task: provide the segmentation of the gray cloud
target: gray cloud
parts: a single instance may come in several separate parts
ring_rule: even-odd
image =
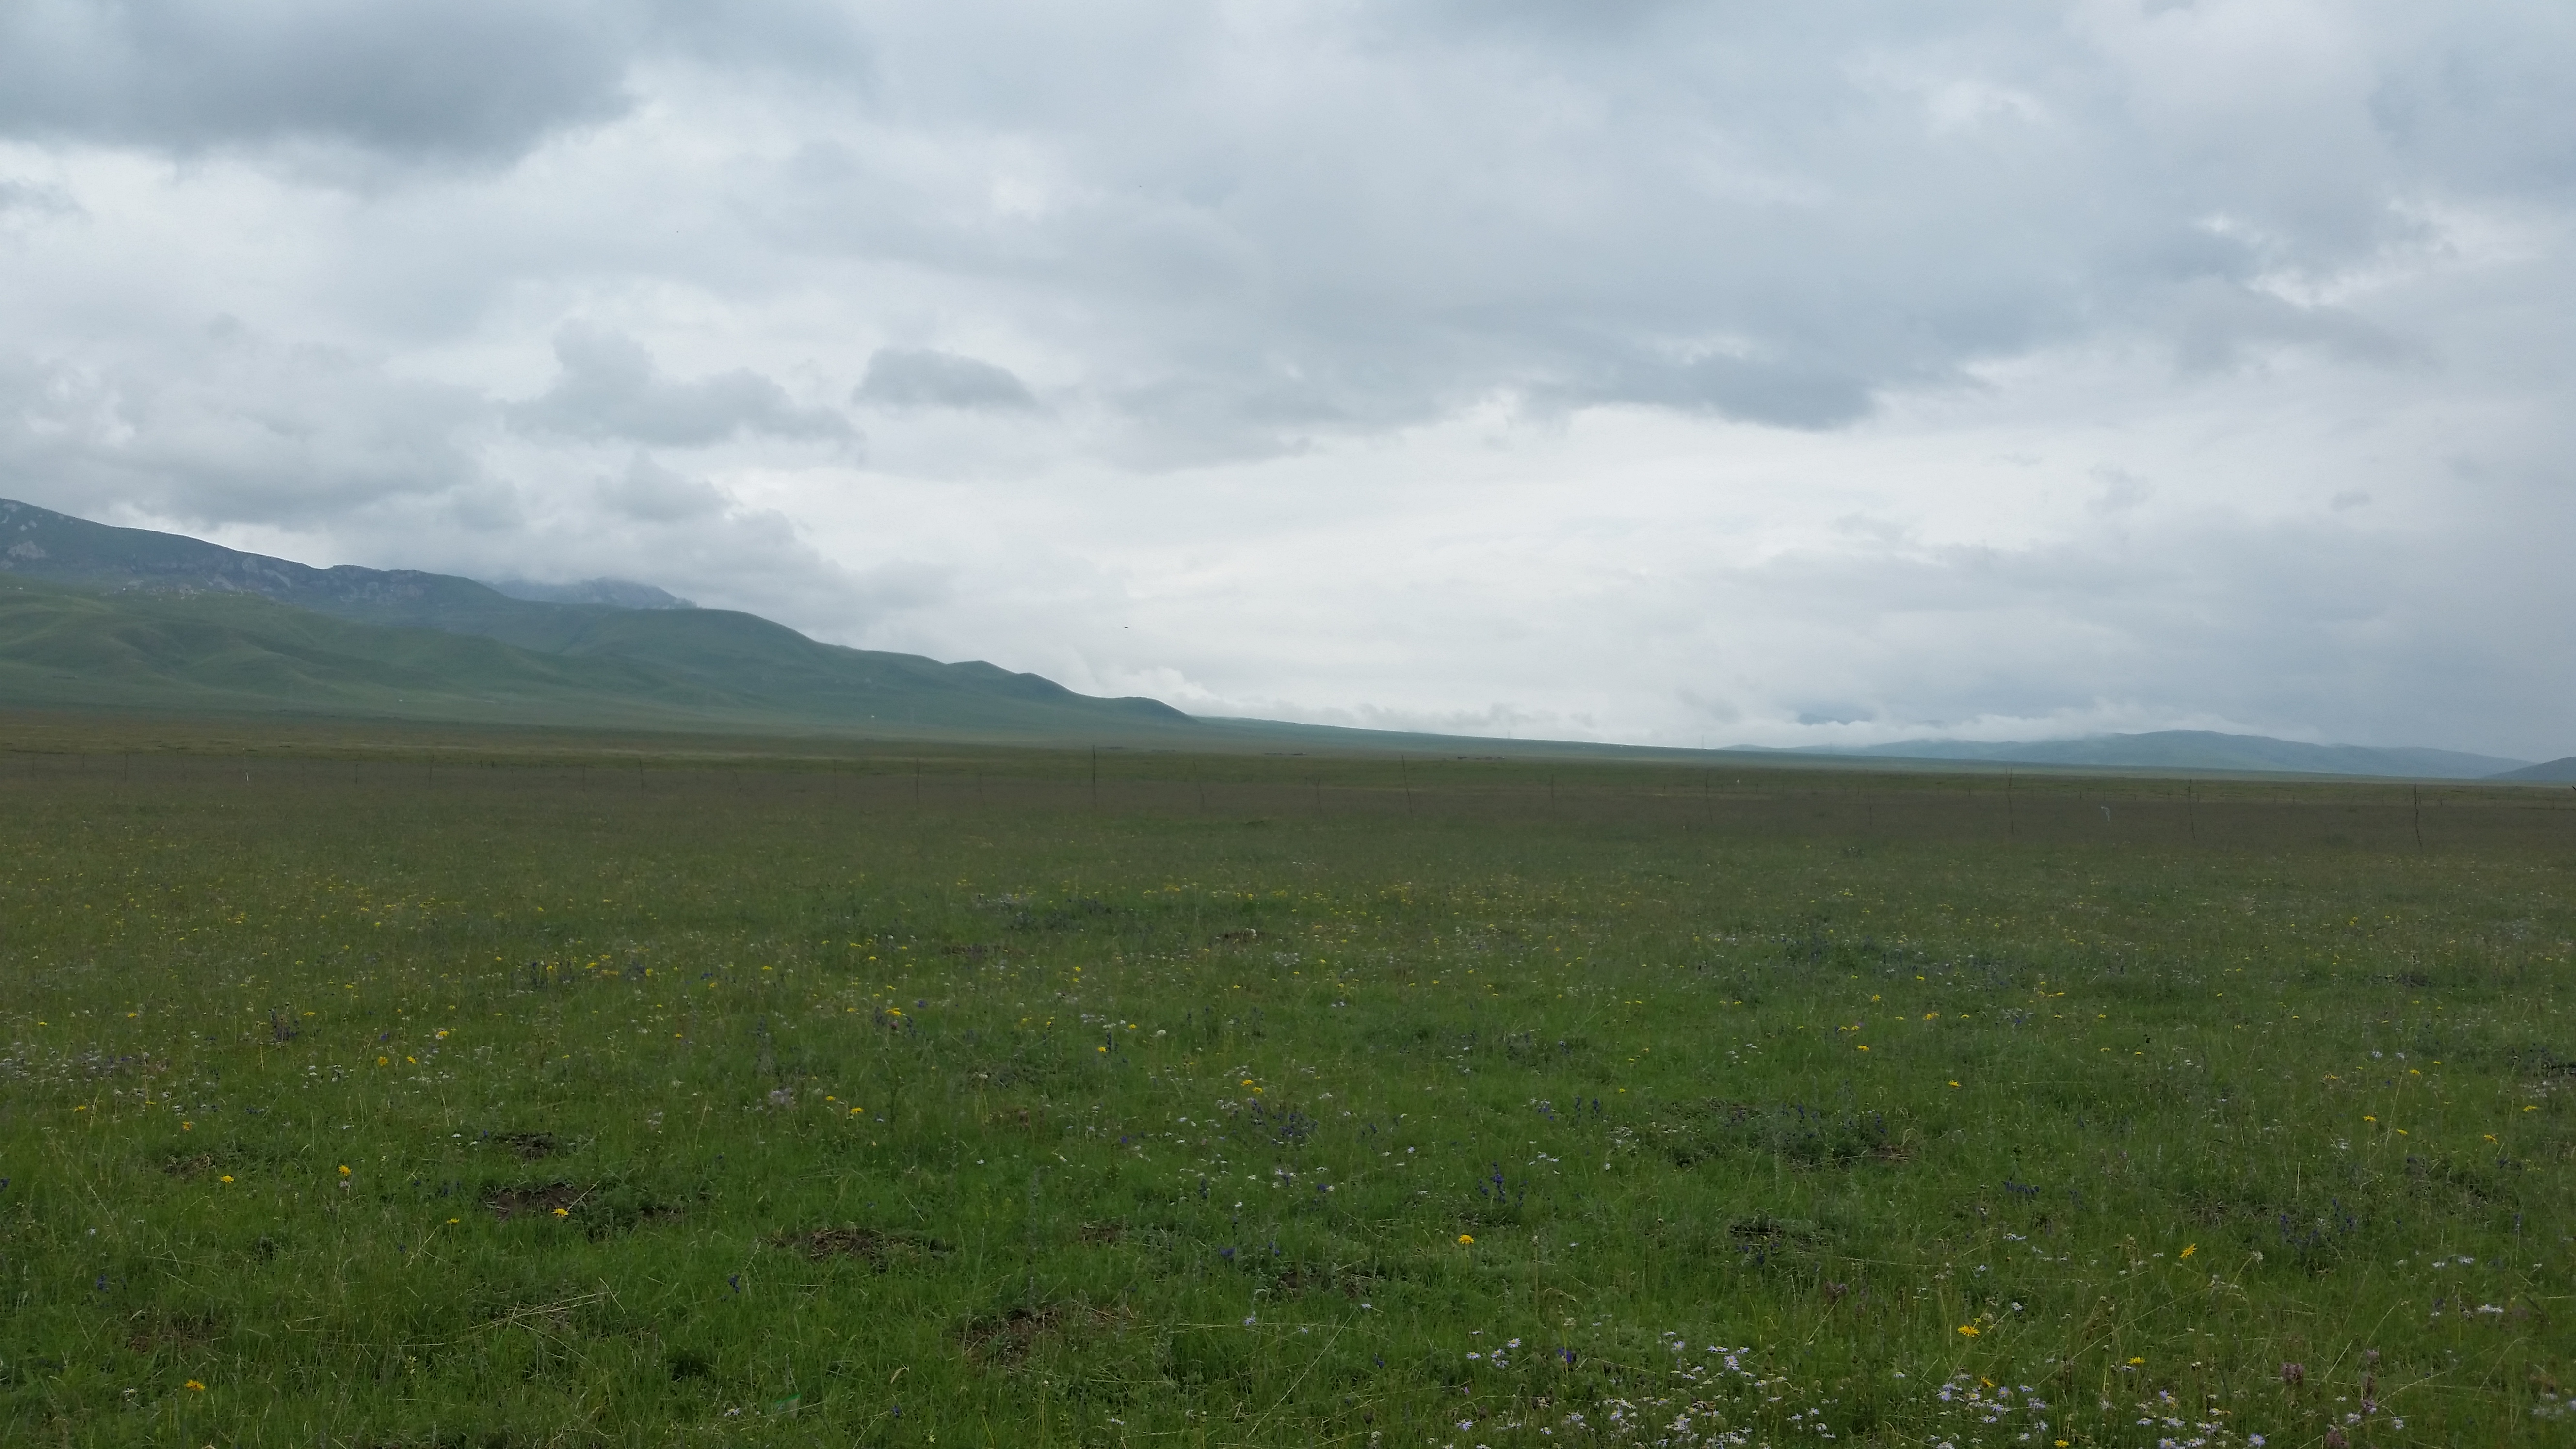
[[[2346,303],[2286,298],[2282,284],[2330,280],[2439,241],[2420,203],[2457,196],[2461,139],[2495,120],[2472,77],[2545,74],[2491,41],[2431,48],[2412,18],[2285,13],[2275,25],[2242,18],[2257,6],[2091,7],[2063,28],[2022,25],[2006,5],[1893,14],[1868,6],[1427,6],[1257,27],[1257,38],[1145,11],[1094,23],[1008,5],[981,8],[1024,38],[960,70],[944,23],[880,22],[889,92],[858,126],[821,135],[764,189],[780,233],[821,254],[901,267],[947,309],[991,313],[1090,364],[1091,394],[1135,423],[1135,455],[1187,459],[1296,450],[1323,438],[1409,425],[1497,394],[1548,406],[1645,405],[1806,429],[1850,426],[1895,394],[1969,384],[1979,368],[2041,348],[2124,334],[2159,346],[2190,371],[2225,372],[2282,351],[2324,351],[2372,366],[2419,363],[2422,339]],[[2553,120],[2554,142],[2505,141],[2542,178],[2570,128]],[[2453,26],[2513,32],[2552,48],[2531,11]],[[924,144],[957,159],[953,170],[912,164]],[[2408,125],[2380,118],[2403,92]]]
[[[218,147],[316,143],[402,157],[507,160],[563,130],[625,115],[633,103],[630,74],[654,59],[782,66],[833,74],[843,83],[865,74],[865,52],[845,11],[817,0],[690,0],[638,6],[601,0],[374,0],[364,5],[290,0],[124,0],[26,0],[0,9],[0,134],[71,138],[195,153]]]
[[[0,130],[23,135],[71,136],[189,151],[241,142],[326,141],[397,152],[464,155],[514,154],[552,129],[609,118],[625,110],[623,40],[628,29],[615,6],[502,0],[404,0],[362,5],[192,3],[188,0],[147,0],[105,5],[71,0],[28,0],[0,11]]]
[[[1009,370],[978,359],[930,349],[880,348],[870,359],[864,379],[852,396],[854,401],[899,408],[928,407],[1002,411],[1034,411],[1038,404],[1023,382]]]
[[[559,330],[553,342],[561,373],[551,390],[508,411],[513,422],[522,428],[583,438],[616,439],[666,446],[703,446],[746,434],[856,442],[858,434],[845,418],[827,409],[798,407],[777,382],[744,368],[691,381],[662,378],[649,351],[629,336],[589,325],[571,324]]]

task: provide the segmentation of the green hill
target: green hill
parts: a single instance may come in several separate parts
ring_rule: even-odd
[[[1153,734],[1193,728],[1189,717],[1154,700],[1085,697],[1032,673],[822,644],[768,620],[731,610],[623,607],[519,600],[470,580],[425,572],[311,567],[169,534],[99,525],[21,503],[0,501],[0,702],[24,706],[248,710],[446,720],[681,728],[833,728],[864,732],[1066,737]]]

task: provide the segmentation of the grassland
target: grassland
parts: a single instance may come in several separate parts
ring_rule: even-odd
[[[172,730],[100,730],[0,759],[0,1441],[88,1445],[1241,1444],[2540,1444],[2573,1442],[2576,1039],[2569,1019],[2576,797],[2563,790],[1700,771],[1640,766],[979,751],[785,753],[557,739],[488,749],[305,739],[289,751],[177,749]]]

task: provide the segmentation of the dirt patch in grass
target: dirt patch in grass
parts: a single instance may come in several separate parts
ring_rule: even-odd
[[[633,1183],[616,1181],[588,1184],[557,1182],[535,1185],[514,1185],[491,1188],[480,1197],[484,1206],[503,1222],[522,1217],[574,1219],[593,1238],[679,1217],[683,1207],[662,1199]]]
[[[1115,1314],[1076,1302],[1053,1304],[1038,1308],[1017,1307],[999,1315],[971,1320],[959,1335],[966,1357],[986,1367],[1009,1368],[1021,1364],[1042,1342],[1109,1327],[1117,1321]]]
[[[782,1233],[771,1238],[772,1245],[800,1252],[817,1262],[845,1259],[862,1260],[881,1273],[901,1264],[923,1262],[948,1254],[952,1248],[934,1237],[909,1232],[887,1231],[851,1225]]]
[[[542,1186],[502,1188],[488,1193],[482,1201],[502,1221],[524,1216],[569,1215],[588,1195],[588,1190],[569,1183],[555,1183]]]
[[[164,1349],[185,1350],[198,1348],[214,1341],[222,1332],[222,1324],[210,1315],[138,1313],[130,1321],[130,1329],[126,1342],[128,1348],[139,1354],[150,1354]]]
[[[161,1170],[167,1175],[179,1178],[192,1178],[217,1167],[217,1159],[213,1153],[201,1152],[194,1154],[176,1154],[167,1160]]]
[[[546,1132],[513,1132],[498,1135],[495,1140],[508,1147],[521,1161],[538,1161],[553,1155],[561,1149],[561,1143],[554,1134]]]

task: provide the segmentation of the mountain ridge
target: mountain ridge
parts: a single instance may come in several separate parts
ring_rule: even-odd
[[[2194,769],[2426,779],[2490,779],[2530,767],[2529,762],[2466,752],[2425,748],[2311,744],[2265,736],[2203,731],[2173,730],[2088,736],[2061,740],[1988,742],[1950,739],[1923,739],[1853,747],[1800,747],[1780,752],[1820,756],[1945,761],[2043,766],[2151,769]]]
[[[0,639],[0,666],[15,666],[3,697],[24,703],[147,702],[155,680],[173,701],[274,699],[266,691],[303,687],[305,702],[381,708],[418,692],[472,712],[518,717],[539,697],[580,717],[669,717],[676,723],[890,724],[1051,732],[1188,725],[1190,717],[1155,699],[1086,697],[1036,674],[821,643],[765,618],[733,610],[520,600],[471,579],[412,570],[321,569],[177,535],[102,525],[16,501],[0,500],[0,580],[16,584]],[[388,659],[457,672],[441,684],[422,674],[405,689],[378,664]],[[446,649],[405,631],[490,641],[504,651]],[[330,630],[293,615],[326,619],[345,627]],[[379,639],[349,630],[395,630]]]

